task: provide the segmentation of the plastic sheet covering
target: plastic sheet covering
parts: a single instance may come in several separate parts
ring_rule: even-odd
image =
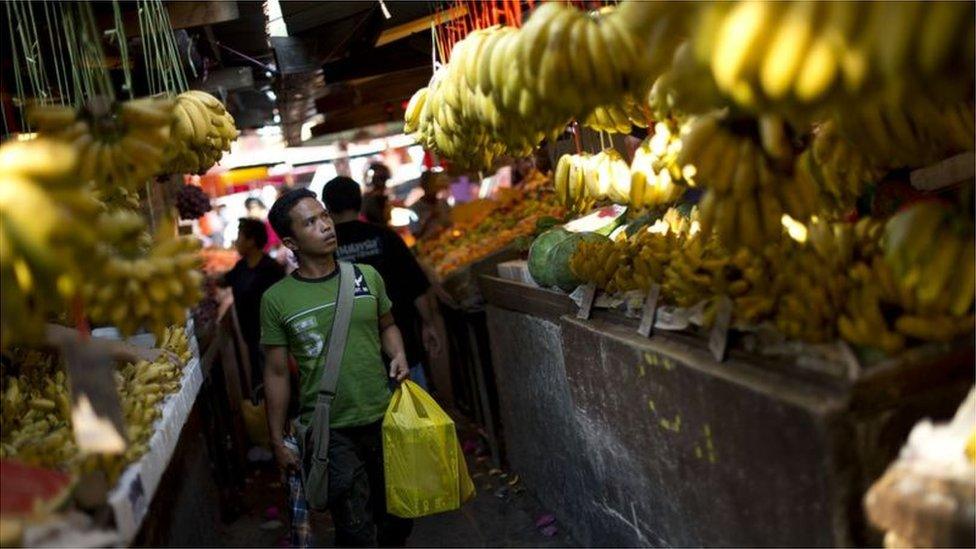
[[[406,379],[395,392],[383,421],[383,444],[387,505],[388,513],[405,518],[414,518],[454,510],[473,496],[475,491],[458,440],[453,420],[441,409],[430,395],[413,382]]]

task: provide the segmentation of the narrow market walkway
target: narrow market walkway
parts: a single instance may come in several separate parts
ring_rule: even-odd
[[[461,427],[461,442],[466,446],[469,469],[478,491],[477,496],[458,511],[417,519],[407,547],[575,547],[579,545],[519,482],[516,473],[492,470],[487,458],[477,456],[484,452],[480,445],[473,442],[473,430]],[[223,527],[220,537],[225,547],[286,547],[288,533],[284,490],[273,463],[254,464],[247,478],[241,517]],[[319,546],[333,546],[334,532],[327,514],[313,515],[313,529]]]

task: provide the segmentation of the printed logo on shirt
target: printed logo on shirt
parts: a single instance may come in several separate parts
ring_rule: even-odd
[[[343,261],[357,262],[361,262],[365,259],[381,256],[383,252],[383,247],[381,237],[375,237],[370,239],[359,242],[341,245],[337,249],[338,258]]]
[[[355,277],[354,296],[357,297],[363,296],[367,296],[371,295],[371,294],[365,280],[364,276],[357,267],[355,270]]]
[[[307,316],[292,323],[293,328],[302,350],[306,356],[316,356],[321,353],[325,342],[324,337],[317,328],[317,322],[315,316]]]

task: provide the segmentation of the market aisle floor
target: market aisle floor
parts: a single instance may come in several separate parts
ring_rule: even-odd
[[[476,458],[476,450],[466,456],[473,479],[478,491],[477,496],[458,511],[417,519],[408,547],[570,547],[578,545],[521,484],[514,472],[507,473],[492,469],[486,458]],[[256,465],[248,477],[243,502],[243,513],[237,520],[224,526],[221,536],[225,546],[254,547],[286,546],[288,532],[284,491],[274,467],[270,464]],[[313,529],[318,540],[325,546],[332,545],[334,534],[328,514],[314,515]],[[477,445],[468,442],[469,450]],[[461,434],[462,443],[467,439]]]

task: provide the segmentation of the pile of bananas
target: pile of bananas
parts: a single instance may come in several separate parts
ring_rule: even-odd
[[[220,101],[208,93],[198,90],[190,90],[179,94],[176,98],[172,119],[167,118],[167,122],[172,122],[172,138],[165,152],[165,173],[190,173],[203,174],[219,160],[224,152],[230,150],[230,145],[239,135],[233,118]]]
[[[69,421],[71,407],[66,377],[53,356],[46,353],[22,349],[14,349],[11,354],[12,361],[20,366],[20,377],[5,377],[2,398],[2,434],[0,438],[0,458],[15,457],[31,464],[47,466],[60,466],[71,460],[77,452]]]
[[[181,385],[182,370],[191,355],[186,333],[182,327],[167,327],[158,346],[179,357],[179,364],[162,358],[152,364],[145,361],[125,364],[116,373],[116,385],[120,393],[129,444],[125,452],[117,457],[95,454],[83,455],[79,453],[72,430],[69,388],[65,373],[55,357],[50,354],[15,348],[11,359],[21,372],[19,376],[3,377],[4,388],[0,399],[3,405],[0,457],[13,457],[34,465],[70,469],[82,473],[98,470],[105,472],[110,482],[114,483],[126,465],[142,456],[154,431],[153,424],[160,415],[159,406],[164,398],[178,390]]]
[[[654,125],[654,133],[643,141],[636,150],[630,166],[631,178],[629,198],[629,204],[633,209],[651,208],[675,202],[684,193],[684,176],[677,162],[677,157],[681,149],[682,144],[676,124],[663,122],[659,122]]]
[[[712,235],[702,232],[692,235],[679,247],[675,248],[665,273],[663,291],[666,301],[682,307],[690,307],[705,301],[704,326],[712,326],[717,309],[718,297],[727,295],[733,302],[733,320],[738,323],[756,324],[772,312],[774,305],[770,290],[769,268],[762,254],[743,248],[732,254]]]
[[[793,172],[796,178],[805,180],[803,185],[814,185],[821,190],[820,195],[826,208],[838,212],[850,211],[855,205],[856,200],[864,191],[866,186],[880,181],[885,172],[876,166],[873,162],[839,134],[836,122],[829,119],[816,129],[811,146],[797,157]]]
[[[695,49],[699,63],[709,66],[719,89],[742,106],[749,108],[777,106],[795,109],[835,99],[862,95],[873,90],[902,89],[907,83],[924,82],[924,86],[936,88],[959,83],[958,74],[971,83],[973,72],[973,4],[953,2],[812,2],[808,1],[768,2],[757,0],[743,0],[733,3],[714,2],[702,5],[694,33]]]
[[[903,100],[881,98],[838,109],[835,114],[839,132],[877,165],[884,168],[914,168],[934,163],[956,153],[973,150],[976,145],[976,112],[971,101],[937,104],[921,96]]]
[[[119,211],[101,216],[99,223],[99,233],[103,239],[98,245],[95,255],[99,272],[83,289],[90,317],[95,322],[112,324],[127,336],[143,326],[158,336],[162,334],[166,325],[184,322],[187,308],[196,304],[202,297],[203,275],[197,270],[200,260],[198,253],[199,241],[190,237],[176,237],[174,225],[162,222],[151,241],[145,233],[145,224],[141,217],[129,212]]]
[[[28,111],[28,121],[43,134],[70,143],[79,156],[77,173],[83,182],[94,181],[99,189],[108,192],[119,187],[133,192],[149,178],[159,173],[163,163],[164,152],[170,139],[170,124],[174,109],[174,102],[168,99],[142,98],[113,104],[103,114],[87,109],[78,110],[68,106],[35,106]]]
[[[694,219],[697,214],[694,210],[689,218],[684,216],[672,207],[652,226],[643,228],[628,238],[621,236],[614,241],[581,242],[570,262],[571,269],[577,278],[587,283],[593,283],[597,288],[612,293],[636,290],[646,291],[653,282],[663,283],[665,270],[674,251],[682,245],[688,235],[693,232]]]
[[[77,155],[71,146],[49,139],[37,139],[24,142],[8,142],[0,146],[0,285],[3,297],[0,301],[0,340],[5,347],[18,342],[36,341],[42,333],[46,316],[63,310],[64,305],[77,291],[80,281],[76,268],[95,244],[95,235],[91,229],[92,221],[98,214],[100,206],[89,188],[76,180]]]
[[[748,120],[742,134],[733,132],[735,125],[728,125],[720,112],[698,117],[689,123],[677,161],[685,173],[692,174],[690,181],[707,188],[699,205],[703,232],[708,233],[714,228],[724,246],[732,250],[744,245],[758,251],[768,244],[777,244],[782,234],[782,215],[787,214],[798,221],[804,221],[814,214],[819,204],[818,190],[809,180],[801,178],[793,179],[778,173],[764,149],[771,149],[770,144],[762,148],[757,142],[757,128]]]

